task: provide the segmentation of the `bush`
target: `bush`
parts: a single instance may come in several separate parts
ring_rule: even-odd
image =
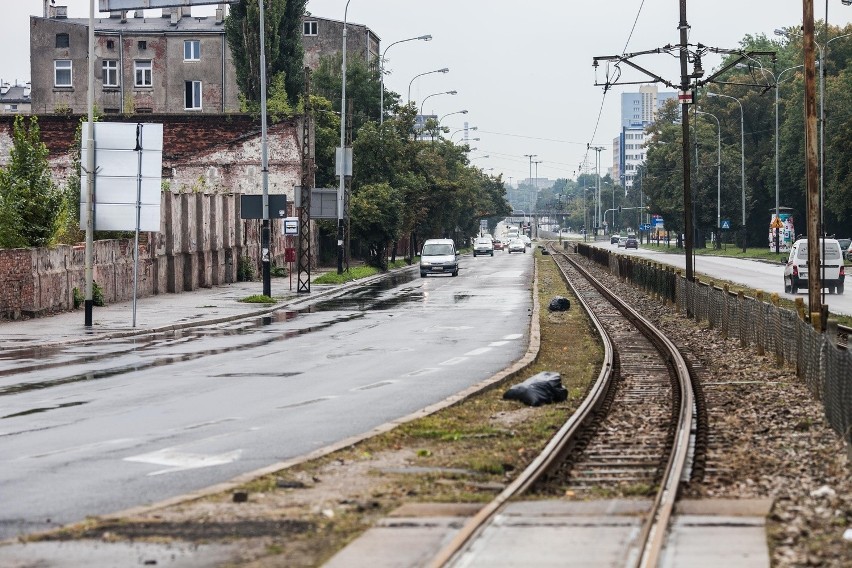
[[[253,281],[255,280],[257,275],[255,266],[251,258],[247,256],[243,256],[238,260],[237,280],[242,282]]]

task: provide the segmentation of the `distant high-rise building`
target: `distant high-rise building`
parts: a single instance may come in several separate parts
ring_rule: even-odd
[[[626,188],[632,187],[636,171],[645,160],[646,155],[645,146],[645,127],[654,121],[657,111],[666,101],[677,97],[677,92],[658,92],[656,84],[640,86],[639,92],[621,93],[621,133],[613,140],[613,170],[617,175],[622,186]]]

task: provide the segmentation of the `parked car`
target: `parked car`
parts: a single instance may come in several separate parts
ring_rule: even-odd
[[[617,247],[620,248],[624,248],[626,245],[628,238],[629,237],[619,237],[619,238],[617,242]]]
[[[610,244],[618,244],[620,237],[619,235],[612,235],[611,238]]]
[[[519,252],[526,253],[526,246],[522,240],[518,239],[514,239],[509,242],[508,249],[507,249],[509,253],[515,252]]]
[[[480,237],[475,240],[473,248],[473,256],[475,257],[478,255],[489,255],[493,257],[494,251],[494,247],[493,242],[490,236],[483,236],[485,237]]]
[[[494,239],[493,244],[494,251],[495,250],[505,250],[505,246],[504,242],[500,239]]]
[[[840,245],[836,239],[819,239],[820,254],[821,258],[820,265],[822,287],[828,289],[830,293],[843,294],[844,290],[845,271],[843,257]],[[799,239],[792,245],[784,271],[784,291],[788,293],[797,293],[799,289],[808,287],[809,268],[808,263],[808,247],[807,239]]]
[[[459,265],[458,258],[460,254],[456,249],[452,239],[429,239],[424,242],[421,252],[420,267],[420,276],[425,278],[429,273],[449,273],[454,277],[458,275]]]
[[[852,246],[852,239],[848,238],[841,238],[837,239],[845,260],[846,259],[852,260],[849,256],[849,251]]]
[[[630,236],[628,236],[625,245],[624,244],[625,249],[633,248],[638,250],[638,240],[634,235]]]

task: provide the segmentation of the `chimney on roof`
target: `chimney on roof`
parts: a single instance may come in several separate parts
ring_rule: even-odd
[[[224,22],[225,12],[225,4],[221,3],[217,7],[215,13],[215,24],[219,25]]]
[[[59,6],[51,5],[49,11],[49,17],[53,19],[67,19],[67,6]]]
[[[177,25],[182,15],[182,8],[178,7],[172,7],[170,10],[170,25],[175,26]]]

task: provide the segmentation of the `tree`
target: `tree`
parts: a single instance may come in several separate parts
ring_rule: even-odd
[[[267,83],[267,92],[272,94],[278,107],[286,106],[295,107],[303,89],[303,49],[301,41],[301,20],[305,7],[305,0],[264,0],[264,24]],[[256,110],[259,106],[261,96],[260,77],[259,4],[255,1],[242,0],[232,6],[225,21],[225,32],[233,58],[238,86],[249,110]],[[280,90],[270,91],[273,85],[280,85]]]
[[[351,100],[353,113],[352,119],[353,131],[357,133],[363,124],[371,120],[378,122],[379,116],[381,82],[378,68],[374,65],[369,65],[360,57],[347,58],[347,87],[346,92],[347,106]],[[316,93],[332,102],[332,108],[339,111],[341,103],[342,61],[342,54],[338,53],[333,55],[322,57],[312,78],[312,83]],[[399,96],[392,93],[385,96],[385,109],[395,107],[393,101]]]
[[[353,235],[368,246],[368,264],[378,267],[383,270],[387,269],[387,244],[396,241],[400,235],[402,202],[399,192],[386,183],[362,186],[351,198],[351,224]]]
[[[25,118],[20,115],[15,118],[13,129],[13,144],[8,165],[0,170],[0,246],[8,248],[45,246],[51,244],[57,229],[62,207],[62,195],[51,179],[47,147],[41,140],[37,117],[31,116],[28,129],[24,124]]]

